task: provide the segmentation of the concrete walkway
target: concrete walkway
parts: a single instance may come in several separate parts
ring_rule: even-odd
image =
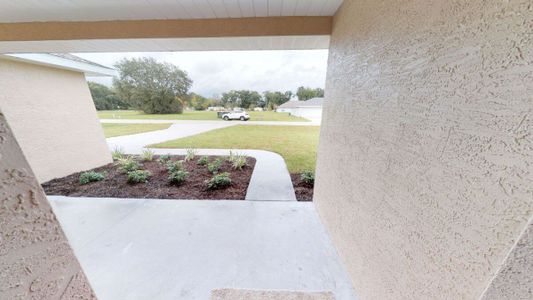
[[[127,299],[164,299],[208,300],[212,290],[226,288],[261,290],[315,291],[333,292],[337,300],[356,299],[348,277],[320,221],[312,203],[292,202],[219,201],[80,198],[57,197],[48,196],[54,211],[98,298],[102,300]]]
[[[230,121],[202,120],[167,120],[145,119],[100,119],[100,123],[132,123],[136,124],[141,123],[157,123],[155,124],[161,123],[184,124],[188,125],[203,124],[210,124],[215,125],[221,123],[225,123],[231,126],[234,125],[261,125],[284,126],[320,126],[320,121],[299,122],[277,121],[244,121],[234,120]]]
[[[139,153],[145,146],[185,137],[195,135],[212,130],[232,126],[235,124],[224,122],[196,122],[198,123],[184,124],[173,124],[168,129],[153,131],[130,135],[108,138],[107,142],[111,151],[117,147],[121,148],[128,153]]]
[[[246,200],[269,201],[297,201],[291,179],[284,160],[280,155],[269,151],[259,150],[243,150],[233,150],[256,158],[256,163],[246,195]],[[215,129],[231,126],[233,124],[226,122],[217,122],[203,123],[201,122],[190,125],[174,124],[168,129],[137,134],[117,137],[107,139],[108,144],[111,151],[116,148],[121,148],[128,154],[140,154],[145,146],[170,140],[198,134]],[[229,155],[229,149],[198,149],[198,155]],[[157,154],[185,155],[186,149],[151,149]]]

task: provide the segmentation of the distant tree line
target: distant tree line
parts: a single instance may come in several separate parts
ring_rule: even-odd
[[[158,62],[152,58],[135,58],[120,60],[115,66],[119,73],[118,77],[114,78],[112,88],[93,82],[89,82],[89,86],[96,110],[136,109],[151,114],[182,113],[184,106],[197,110],[204,110],[211,106],[238,107],[249,109],[259,107],[271,110],[292,99],[294,95],[292,91],[266,91],[261,94],[257,91],[245,90],[232,90],[222,94],[221,99],[213,99],[204,97],[195,93],[189,92],[192,82],[186,72],[171,64]],[[302,87],[297,88],[296,96],[299,100],[304,101],[316,97],[324,97],[324,90],[320,88]]]
[[[294,95],[292,91],[287,91],[283,92],[277,91],[265,91],[261,96],[257,91],[243,90],[233,90],[222,94],[221,101],[221,105],[229,107],[240,107],[250,109],[250,108],[261,107],[270,110],[274,109],[278,106],[292,99]],[[297,90],[296,97],[301,101],[305,101],[317,97],[324,97],[324,90],[320,88],[310,88],[301,86]]]
[[[298,100],[303,101],[318,97],[324,97],[324,90],[321,88],[315,88],[315,89],[301,86],[297,89],[297,93],[296,94],[298,98]]]
[[[108,110],[129,109],[130,105],[120,99],[113,89],[101,84],[93,82],[88,82],[88,84],[94,104],[97,110]]]
[[[215,106],[219,106],[221,101],[217,99],[207,98],[195,93],[191,93],[186,97],[186,101],[187,107],[192,108],[196,110],[205,110],[209,107]]]

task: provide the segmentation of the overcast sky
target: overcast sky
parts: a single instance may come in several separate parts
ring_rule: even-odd
[[[121,59],[126,58],[148,56],[153,57],[159,61],[171,63],[186,71],[194,83],[190,91],[209,97],[234,89],[247,89],[262,92],[266,90],[295,91],[300,86],[319,87],[324,88],[327,62],[327,50],[285,50],[281,51],[245,51],[169,52],[147,53],[73,53],[76,55],[103,65],[110,66]],[[103,78],[89,77],[88,80],[111,85],[111,78]]]

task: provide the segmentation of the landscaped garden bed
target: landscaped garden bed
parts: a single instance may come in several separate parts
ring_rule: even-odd
[[[316,159],[316,151],[318,144],[320,126],[277,126],[255,125],[238,125],[230,127],[213,130],[201,134],[173,140],[150,146],[156,148],[186,148],[190,147],[199,148],[210,148],[217,149],[221,148],[236,149],[255,149],[271,151],[280,154],[284,159],[291,176],[297,200],[302,201],[312,201],[314,180],[314,174],[312,180],[302,180],[302,175],[308,172],[315,169]]]
[[[314,181],[314,173],[307,171],[306,172],[295,174],[290,174],[293,185],[295,191],[295,195],[298,201],[313,201]]]
[[[157,156],[147,152],[140,156],[125,156],[121,154],[115,154],[116,162],[89,171],[77,173],[61,178],[51,180],[42,185],[47,195],[60,195],[76,197],[102,197],[135,198],[178,199],[218,199],[245,200],[246,193],[255,164],[254,158],[236,154],[228,156],[196,156],[192,150],[185,156],[171,156],[167,155]]]

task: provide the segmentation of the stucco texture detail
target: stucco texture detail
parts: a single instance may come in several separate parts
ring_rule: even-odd
[[[479,299],[500,268],[533,213],[533,7],[531,0],[496,1],[466,0],[455,1],[415,0],[390,1],[379,0],[345,0],[334,19],[326,87],[326,99],[318,154],[315,205],[349,271],[357,294],[363,299]],[[522,289],[517,282],[507,282],[509,288]]]
[[[103,165],[112,161],[84,75],[80,73],[31,64],[0,59],[0,107],[11,127],[29,163],[39,182],[45,181]]]
[[[509,254],[497,275],[488,287],[482,298],[484,300],[519,299],[525,299],[523,300],[533,299],[533,218]]]
[[[30,169],[2,114],[0,112],[0,299],[96,299],[79,265],[41,188]]]

